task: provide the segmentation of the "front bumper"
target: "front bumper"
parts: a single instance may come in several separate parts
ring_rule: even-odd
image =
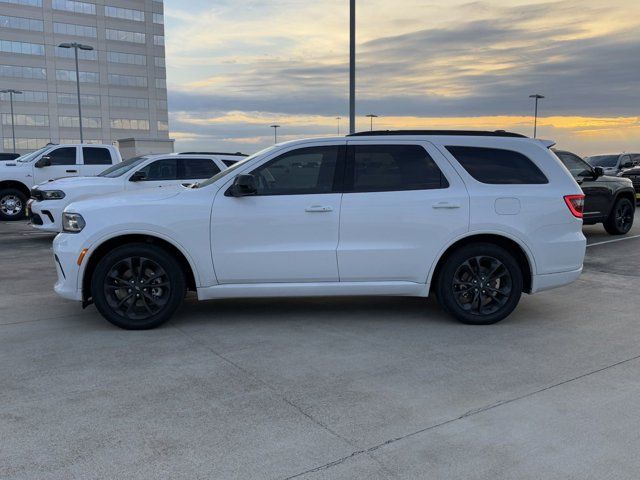
[[[61,222],[64,205],[61,205],[59,201],[54,200],[50,201],[44,201],[30,200],[28,206],[29,217],[33,227],[39,230],[51,232],[61,232],[62,230]]]
[[[71,234],[61,233],[55,237],[53,244],[54,257],[54,261],[57,273],[57,280],[54,286],[55,292],[62,297],[69,300],[82,301],[82,285],[81,278],[82,268],[76,263],[82,248],[83,239],[80,234]]]

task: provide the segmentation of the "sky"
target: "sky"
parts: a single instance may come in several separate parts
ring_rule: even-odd
[[[538,137],[556,140],[559,146],[583,155],[623,151],[640,151],[640,0],[483,0],[477,1],[357,0],[357,130],[369,130],[368,113],[377,114],[374,129],[419,128],[503,129],[533,135],[533,100],[528,96],[537,92],[546,96],[539,104]],[[273,124],[279,124],[278,141],[337,134],[348,130],[348,79],[349,19],[348,0],[165,0],[166,51],[171,137],[176,139],[176,151],[195,149],[252,153],[273,143]]]

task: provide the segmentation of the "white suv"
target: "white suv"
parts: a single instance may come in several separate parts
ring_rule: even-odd
[[[106,194],[186,183],[191,183],[209,178],[237,162],[239,158],[233,155],[219,155],[158,154],[135,157],[113,166],[92,177],[81,177],[63,178],[38,185],[31,190],[31,199],[27,205],[32,226],[40,230],[52,232],[62,232],[62,213],[65,207],[74,201]]]
[[[581,231],[583,195],[570,173],[542,142],[506,132],[399,131],[366,133],[347,137],[293,141],[265,149],[193,188],[180,187],[140,191],[85,200],[67,206],[63,220],[64,232],[53,241],[58,280],[54,290],[63,297],[88,304],[94,302],[101,314],[115,325],[129,329],[153,328],[168,320],[181,303],[187,290],[196,291],[199,300],[244,297],[363,295],[427,296],[434,291],[445,310],[467,324],[490,324],[507,317],[517,305],[522,292],[532,293],[574,282],[582,270],[586,241]]]

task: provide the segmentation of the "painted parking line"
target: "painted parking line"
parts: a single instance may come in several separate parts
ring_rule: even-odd
[[[628,240],[638,238],[640,238],[640,235],[635,235],[633,236],[613,239],[611,240],[603,241],[590,244],[587,245],[587,247],[597,246],[600,245]]]

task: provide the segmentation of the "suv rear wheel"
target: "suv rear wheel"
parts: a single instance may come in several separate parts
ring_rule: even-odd
[[[155,328],[168,320],[180,305],[186,293],[184,274],[178,262],[166,251],[158,246],[140,243],[121,246],[104,256],[97,265],[91,280],[91,293],[98,311],[110,322],[118,327],[130,330],[141,330]]]
[[[20,220],[24,218],[27,204],[27,196],[20,190],[13,188],[7,188],[0,190],[0,220],[9,221]]]
[[[634,207],[631,201],[626,198],[619,198],[614,205],[610,214],[604,223],[604,227],[607,232],[612,235],[623,235],[629,232],[633,226],[634,214]]]
[[[523,275],[521,269],[513,255],[503,248],[490,243],[479,243],[465,246],[455,251],[446,259],[437,281],[436,290],[439,301],[445,310],[463,323],[477,325],[486,325],[495,323],[507,317],[516,307],[521,296],[523,285]]]

